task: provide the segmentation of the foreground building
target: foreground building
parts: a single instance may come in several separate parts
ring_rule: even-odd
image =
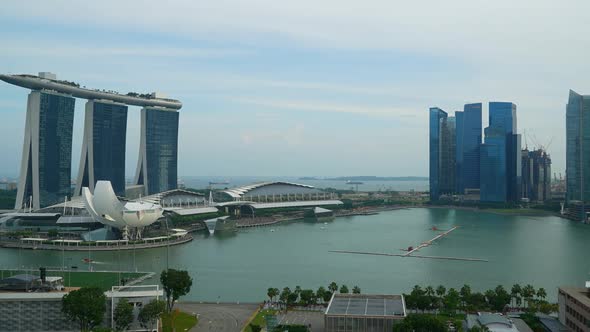
[[[155,93],[147,94],[128,93],[124,95],[111,91],[82,88],[79,84],[58,79],[52,73],[39,73],[39,76],[27,75],[0,75],[0,79],[8,83],[32,90],[28,102],[22,160],[15,209],[37,209],[53,205],[72,195],[71,184],[71,148],[75,97],[87,99],[82,151],[77,184],[73,194],[80,195],[83,187],[88,187],[93,192],[96,181],[110,180],[117,195],[123,195],[125,191],[125,147],[128,104],[142,107],[140,149],[136,184],[143,185],[143,196],[177,188],[177,151],[179,110],[183,104],[177,100],[165,98]]]
[[[401,295],[375,295],[353,294],[333,294],[332,298],[325,312],[325,332],[389,332],[393,330],[393,325],[406,317],[406,311],[404,297]]]
[[[586,282],[586,288],[566,287],[559,287],[558,292],[559,322],[567,327],[572,331],[581,332],[590,332],[590,282]]]
[[[478,313],[477,315],[473,314],[466,315],[465,326],[466,331],[475,327],[484,328],[491,332],[520,332],[516,325],[512,320],[505,316],[501,314],[495,313]]]
[[[66,317],[62,310],[62,297],[78,287],[63,287],[63,281],[61,277],[26,275],[17,275],[0,280],[0,331],[22,332],[35,331],[80,331],[79,325]],[[158,299],[164,295],[159,285],[144,285],[140,286],[113,286],[110,291],[105,292],[106,299],[106,308],[103,326],[115,327],[114,320],[114,310],[121,299],[126,299],[133,307],[133,320],[129,329],[134,331],[143,330],[138,321],[138,315],[141,308],[152,300]]]
[[[566,108],[566,200],[569,206],[574,201],[580,203],[586,203],[590,198],[590,163],[588,163],[589,154],[587,150],[590,145],[590,136],[585,133],[590,133],[590,95],[581,95],[571,90],[570,89],[568,103]],[[585,204],[581,204],[580,214],[574,217],[579,220],[585,220]]]

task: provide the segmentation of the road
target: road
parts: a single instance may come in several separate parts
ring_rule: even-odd
[[[258,304],[216,304],[194,303],[178,303],[177,305],[180,310],[189,313],[194,313],[198,315],[199,323],[194,328],[189,331],[193,332],[239,332],[246,322],[258,307]]]

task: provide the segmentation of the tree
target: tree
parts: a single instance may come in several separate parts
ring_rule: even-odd
[[[302,290],[300,294],[301,302],[305,305],[309,305],[314,304],[315,295],[313,290],[309,289],[304,289],[306,290]]]
[[[538,298],[541,298],[539,299],[544,300],[547,296],[547,294],[544,288],[543,289],[542,287],[537,290],[537,294],[536,294]]]
[[[324,296],[326,292],[326,289],[322,286],[320,286],[316,292],[316,298],[320,299],[320,300],[324,301]]]
[[[426,315],[410,314],[400,323],[393,326],[393,332],[447,332],[447,328],[443,322],[435,317]]]
[[[114,323],[115,321],[115,326],[117,331],[125,331],[130,326],[134,319],[133,312],[133,305],[130,304],[127,299],[123,298],[118,301],[117,305],[114,310],[113,317]]]
[[[168,312],[172,311],[174,304],[174,302],[182,296],[186,295],[190,291],[192,284],[192,279],[186,270],[181,270],[169,269],[162,272],[160,278],[161,283],[162,283],[166,299],[166,307]]]
[[[329,302],[331,300],[333,293],[329,291],[327,291],[322,295],[324,295],[323,297],[323,301],[325,302]]]
[[[472,291],[470,286],[466,284],[465,284],[461,287],[460,292],[461,301],[463,304],[463,308],[465,309],[470,301]]]
[[[511,295],[505,290],[503,286],[499,285],[494,290],[495,295],[491,304],[494,311],[500,312],[505,310],[505,309],[509,304],[511,300]]]
[[[460,301],[460,294],[454,288],[450,288],[447,294],[444,299],[445,307],[448,311],[454,314],[456,311],[459,305]]]
[[[329,286],[328,287],[329,290],[333,293],[337,291],[338,290],[338,286],[335,282],[331,282]]]
[[[284,287],[279,297],[281,302],[287,303],[289,296],[291,293],[291,291],[289,287]]]
[[[340,292],[341,294],[345,294],[349,293],[349,290],[347,286],[346,285],[342,285],[340,288]]]
[[[87,288],[82,288],[70,292],[62,298],[62,311],[68,319],[76,322],[79,324],[81,331],[88,331],[102,323],[106,310],[106,297],[101,289],[96,287],[89,287]]]
[[[361,290],[360,287],[356,286],[354,286],[352,290],[352,293],[355,294],[361,294]]]
[[[527,285],[523,287],[522,292],[523,297],[526,301],[527,302],[527,306],[530,306],[530,303],[533,297],[536,293],[534,288],[532,285],[528,284]]]
[[[152,329],[159,317],[166,309],[167,303],[163,301],[159,300],[152,300],[147,304],[142,307],[138,315],[138,319],[142,327]]]
[[[262,327],[258,325],[250,324],[249,327],[250,325],[250,330],[253,332],[258,332],[262,331]]]
[[[436,293],[438,297],[438,303],[439,307],[442,307],[443,303],[443,298],[446,293],[446,289],[443,285],[439,285],[436,289]]]
[[[279,290],[276,288],[268,288],[267,292],[267,296],[268,296],[271,302],[272,302],[275,297],[279,295]]]
[[[518,306],[520,302],[520,295],[522,291],[522,289],[520,285],[518,284],[514,284],[511,289],[511,296],[515,301],[515,306]]]

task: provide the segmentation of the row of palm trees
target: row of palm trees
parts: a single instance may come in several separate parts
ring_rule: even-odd
[[[493,289],[489,289],[482,293],[478,292],[473,292],[469,285],[463,285],[459,291],[453,288],[447,289],[441,285],[437,287],[428,286],[423,288],[417,285],[412,290],[409,294],[405,294],[406,306],[410,309],[418,311],[446,311],[453,312],[459,309],[466,311],[489,310],[499,311],[504,311],[510,308],[522,308],[523,301],[527,308],[543,304],[543,308],[548,308],[546,300],[547,294],[544,288],[535,289],[531,284],[523,286],[515,283],[509,293],[504,287],[500,285]]]
[[[320,286],[315,292],[311,289],[303,289],[299,286],[297,286],[292,290],[288,287],[284,287],[281,292],[278,288],[268,288],[267,293],[270,302],[277,302],[277,297],[279,302],[288,306],[297,305],[315,305],[321,303],[325,303],[329,302],[333,294],[337,292],[343,294],[350,293],[348,286],[344,285],[338,286],[337,282],[332,282],[326,287]],[[361,290],[357,285],[352,288],[352,294],[360,294]]]

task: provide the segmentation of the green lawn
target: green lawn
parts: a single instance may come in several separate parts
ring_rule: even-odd
[[[104,290],[110,290],[112,286],[116,286],[119,285],[119,278],[130,280],[143,276],[143,273],[127,272],[103,272],[73,271],[71,272],[65,271],[47,271],[47,276],[59,276],[64,278],[64,286],[69,287],[98,287]],[[18,274],[27,274],[40,275],[38,270],[19,271],[13,270],[0,270],[0,279],[1,279]]]
[[[260,310],[248,325],[244,328],[243,332],[251,332],[250,325],[250,324],[255,325],[257,325],[261,327],[265,327],[266,326],[266,322],[264,316],[270,314],[276,314],[278,310],[267,309],[265,310]]]
[[[198,323],[197,318],[193,315],[183,312],[178,312],[176,318],[174,319],[175,331],[178,332],[188,331]],[[171,332],[173,331],[171,323],[171,319],[170,314],[162,314],[163,332]]]

